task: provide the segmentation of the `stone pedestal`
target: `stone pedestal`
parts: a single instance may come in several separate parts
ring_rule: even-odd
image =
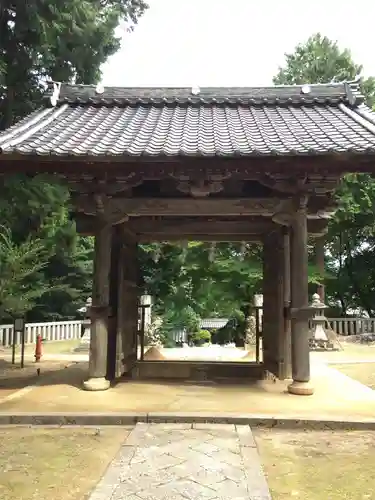
[[[91,320],[92,319],[88,318],[84,320],[83,324],[84,332],[80,340],[80,345],[76,348],[75,348],[74,352],[83,353],[89,353],[90,349],[91,335]],[[87,311],[87,315],[91,314],[89,313],[91,312]]]
[[[90,378],[82,383],[85,390],[90,391],[101,391],[109,389],[110,385],[110,382],[104,377],[97,377],[93,378]]]

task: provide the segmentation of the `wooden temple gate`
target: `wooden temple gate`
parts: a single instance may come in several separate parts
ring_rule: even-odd
[[[281,379],[293,377],[288,390],[294,394],[311,394],[308,330],[309,310],[308,283],[308,237],[321,237],[326,231],[328,221],[335,209],[333,194],[342,173],[354,171],[372,172],[375,149],[375,120],[364,105],[356,84],[343,84],[237,89],[154,89],[98,88],[54,83],[46,96],[47,105],[0,135],[0,172],[49,172],[66,181],[72,193],[78,232],[95,235],[95,254],[92,301],[92,320],[89,377],[83,386],[88,390],[103,390],[109,388],[110,381],[133,370],[137,359],[137,331],[140,273],[137,261],[138,245],[145,242],[170,241],[251,241],[263,243],[264,252],[263,367]]]

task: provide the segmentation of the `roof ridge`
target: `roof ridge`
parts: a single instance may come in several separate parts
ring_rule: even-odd
[[[200,89],[245,89],[249,90],[254,89],[276,89],[299,88],[307,85],[311,87],[334,87],[339,88],[347,84],[351,86],[355,86],[360,84],[360,79],[354,80],[346,80],[339,82],[326,82],[324,83],[320,82],[314,83],[306,82],[302,84],[288,84],[266,85],[252,85],[248,86],[240,85],[222,85],[218,86],[214,85],[199,86]],[[163,89],[167,90],[172,89],[179,89],[183,90],[192,89],[194,86],[182,85],[175,85],[157,86],[153,85],[139,86],[115,85],[82,84],[76,84],[68,82],[60,82],[51,80],[47,84],[47,90],[52,91],[54,85],[58,84],[66,88],[96,89],[99,87],[106,89],[118,88],[116,89],[141,89],[145,90],[150,89]]]
[[[142,87],[97,86],[93,85],[50,82],[44,97],[49,98],[49,105],[60,105],[64,103],[74,106],[90,105],[107,107],[118,106],[157,105],[161,106],[176,105],[209,105],[277,105],[338,104],[344,101],[353,107],[364,102],[364,97],[360,94],[358,82],[334,82],[313,84],[242,87]]]

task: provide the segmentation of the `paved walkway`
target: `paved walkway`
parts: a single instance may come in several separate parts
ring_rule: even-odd
[[[270,500],[271,496],[263,473],[254,439],[249,426],[198,424],[137,424],[97,487],[91,495],[89,500],[249,500]]]

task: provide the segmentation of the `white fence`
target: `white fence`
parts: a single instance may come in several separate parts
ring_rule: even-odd
[[[25,331],[25,344],[35,344],[37,335],[39,335],[47,341],[58,341],[80,339],[82,328],[82,320],[77,320],[73,321],[32,323],[26,324]],[[365,318],[328,318],[328,323],[335,332],[342,335],[351,335],[367,333],[375,333],[375,318],[363,319]],[[5,346],[11,346],[13,335],[13,324],[0,325],[0,345]],[[183,331],[174,333],[174,341],[187,341]],[[16,334],[16,345],[21,344],[21,338],[19,333]]]
[[[75,320],[77,321],[55,322],[29,323],[25,327],[25,344],[34,344],[36,341],[37,335],[41,335],[41,337],[47,341],[58,341],[79,339],[81,335],[81,330],[82,320]],[[13,337],[13,325],[11,324],[0,326],[0,343],[4,346],[11,346]],[[19,332],[16,333],[16,343],[17,345],[21,343],[21,337]]]
[[[348,335],[373,334],[375,333],[375,318],[328,318],[328,322],[330,326],[337,334],[342,335]]]

